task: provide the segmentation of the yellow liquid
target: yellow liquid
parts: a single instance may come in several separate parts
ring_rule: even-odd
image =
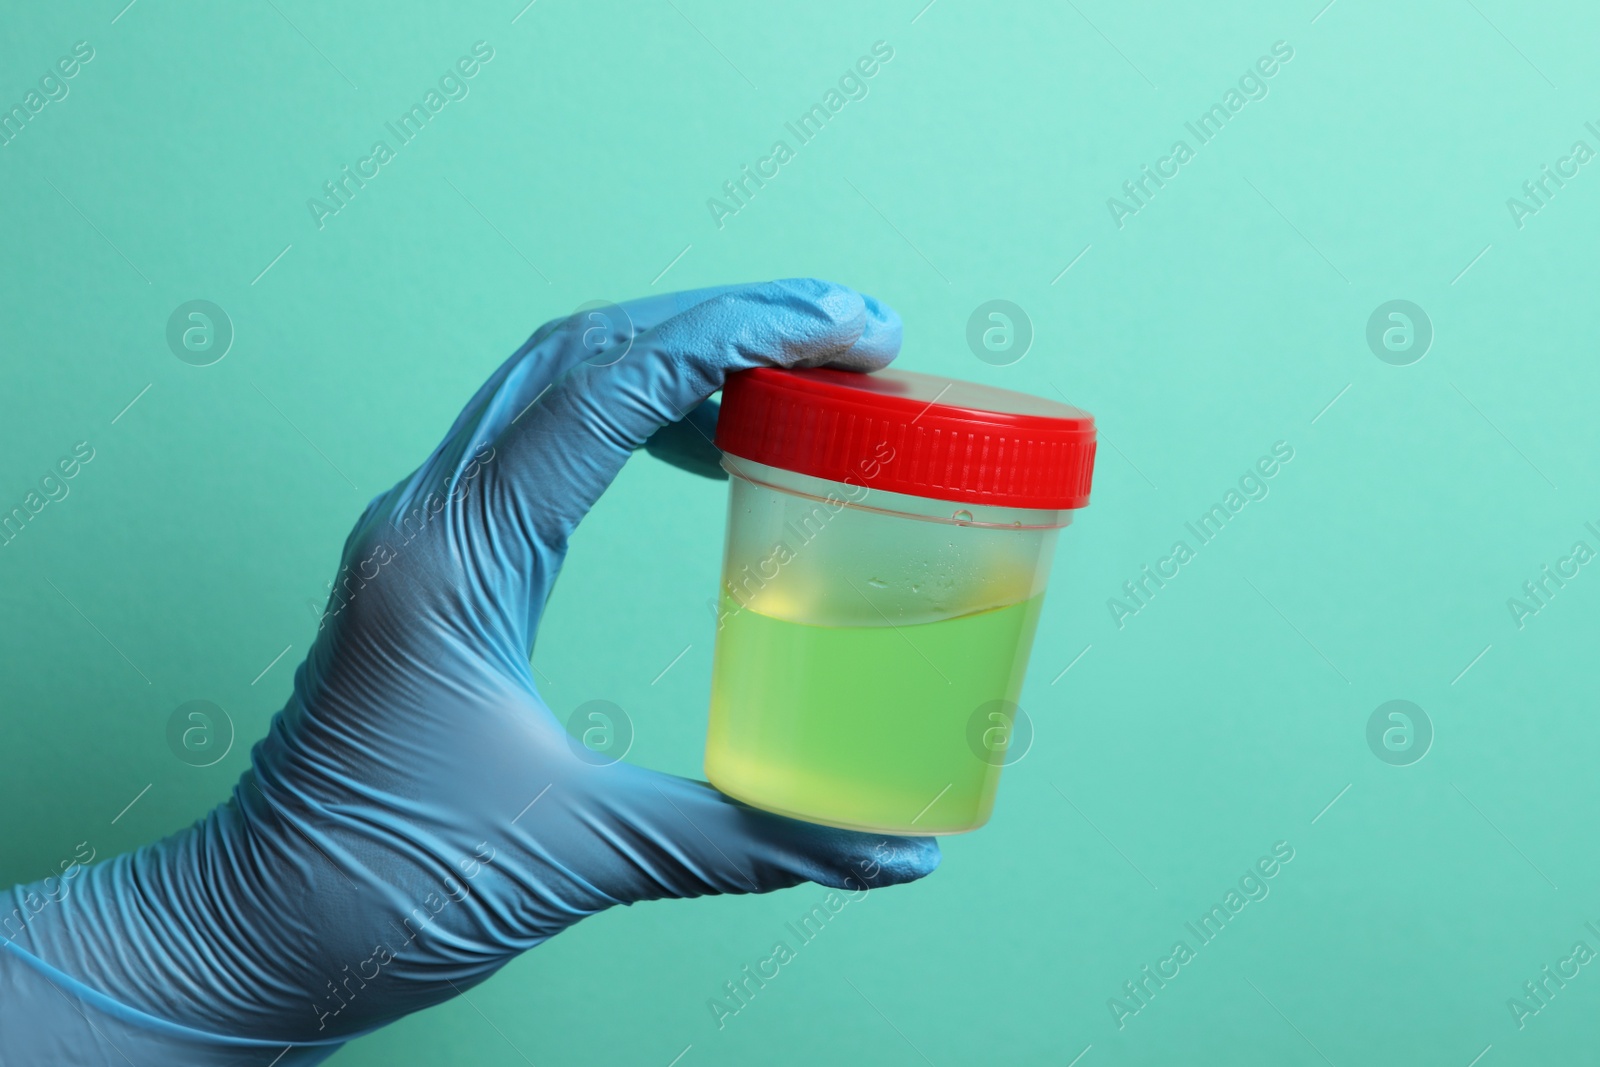
[[[723,598],[724,621],[715,650],[706,773],[717,789],[754,806],[811,821],[849,828],[913,834],[958,833],[982,825],[990,815],[1001,768],[1005,731],[986,749],[972,740],[994,725],[992,701],[1017,702],[1043,594],[1009,606],[936,622],[909,626],[841,627],[814,626],[766,616]]]

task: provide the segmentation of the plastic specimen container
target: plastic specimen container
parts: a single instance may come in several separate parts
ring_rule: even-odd
[[[949,834],[975,829],[989,820],[1002,767],[1018,758],[1026,721],[1017,704],[1059,532],[1088,500],[1095,449],[1093,416],[1063,403],[967,382],[893,370],[865,374],[831,369],[789,370],[762,368],[733,375],[725,386],[716,439],[731,486],[717,631],[705,772],[717,789],[752,806],[827,825],[892,833]]]

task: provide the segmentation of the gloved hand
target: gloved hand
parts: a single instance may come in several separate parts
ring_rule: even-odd
[[[705,401],[732,371],[763,365],[880,368],[898,352],[901,325],[894,312],[846,288],[812,279],[648,298],[624,306],[636,336],[614,314],[611,335],[583,315],[545,324],[479,391],[419,470],[371,503],[349,537],[322,629],[232,798],[188,830],[80,873],[0,894],[0,1063],[269,1064],[316,1064],[348,1038],[472,988],[520,953],[603,908],[659,898],[770,891],[810,880],[850,890],[899,883],[929,874],[940,856],[932,839],[882,838],[788,820],[732,802],[705,784],[621,763],[598,767],[579,758],[539,693],[529,660],[540,618],[574,529],[636,448]],[[692,466],[696,449],[657,436],[653,448]],[[600,605],[623,628],[647,625],[620,603]],[[703,411],[682,432],[707,429]]]

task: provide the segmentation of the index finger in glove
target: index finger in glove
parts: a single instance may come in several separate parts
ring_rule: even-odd
[[[507,428],[494,442],[496,460],[486,472],[481,506],[470,518],[473,556],[496,569],[505,610],[520,597],[528,614],[507,619],[522,630],[523,643],[531,644],[533,623],[553,574],[545,573],[564,551],[568,538],[632,453],[663,425],[680,419],[722,386],[728,374],[761,366],[802,367],[828,365],[865,372],[883,367],[899,352],[900,320],[894,312],[848,288],[806,278],[741,288],[718,295],[663,321],[639,337],[627,357],[607,367],[577,362],[548,388],[533,411]]]

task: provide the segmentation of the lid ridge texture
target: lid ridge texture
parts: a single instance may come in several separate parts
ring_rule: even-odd
[[[984,385],[893,369],[866,374],[829,368],[800,370],[760,368],[731,375],[725,386],[715,445],[736,457],[817,477],[927,498],[995,506],[1056,510],[1080,508],[1088,503],[1096,444],[1093,416],[1070,405]]]

